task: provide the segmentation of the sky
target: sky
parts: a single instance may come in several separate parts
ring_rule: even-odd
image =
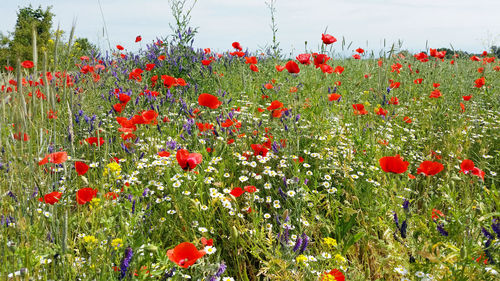
[[[500,46],[500,0],[412,0],[275,0],[277,32],[277,38],[284,53],[294,55],[304,52],[307,40],[307,51],[318,51],[321,43],[321,34],[325,32],[339,39],[333,46],[336,52],[346,54],[352,53],[359,47],[379,53],[382,49],[389,50],[393,42],[403,41],[402,48],[415,52],[423,50],[427,47],[446,47],[478,53],[493,45]],[[111,46],[122,45],[128,50],[135,51],[158,38],[163,38],[172,33],[169,24],[174,22],[167,0],[0,0],[2,7],[0,13],[0,32],[6,34],[14,29],[17,9],[32,4],[35,8],[40,5],[44,8],[50,5],[55,16],[54,29],[59,24],[68,34],[74,21],[76,23],[75,36],[88,38],[92,42],[103,49],[108,49],[108,37]],[[201,48],[209,48],[220,52],[231,49],[231,43],[238,40],[245,49],[259,51],[272,43],[271,18],[265,0],[198,0],[192,11],[191,25],[199,29],[193,46]],[[134,43],[136,35],[141,35],[144,40],[140,43]],[[102,31],[105,23],[108,36]],[[190,4],[194,0],[187,0]]]

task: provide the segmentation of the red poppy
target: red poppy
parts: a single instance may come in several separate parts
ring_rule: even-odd
[[[343,273],[337,269],[334,269],[329,272],[327,272],[323,273],[323,276],[321,280],[324,281],[328,280],[332,280],[331,278],[333,276],[334,279],[333,280],[337,281],[345,281],[345,277]],[[328,276],[329,275],[331,276]]]
[[[314,64],[316,68],[318,68],[323,64],[324,64],[331,58],[324,54],[319,54],[315,53],[313,54],[314,58]]]
[[[212,60],[202,60],[201,63],[202,61],[202,65],[207,66],[211,64]]]
[[[178,265],[183,268],[187,268],[195,263],[198,259],[202,257],[206,254],[204,250],[199,250],[191,243],[187,242],[183,242],[177,246],[173,249],[167,251],[167,255],[170,260]]]
[[[121,45],[117,45],[116,48],[119,50],[124,50],[124,49]]]
[[[136,43],[141,41],[142,39],[142,38],[140,35],[136,37],[135,41]]]
[[[259,155],[265,157],[266,157],[267,153],[268,153],[268,149],[264,146],[259,144],[251,144],[251,147],[254,152],[254,156],[258,156]]]
[[[328,45],[333,43],[337,41],[337,39],[331,35],[327,34],[322,34],[322,40],[324,44]]]
[[[252,64],[251,63],[250,68],[253,72],[259,72],[259,71],[258,67],[254,64]]]
[[[222,103],[223,102],[219,101],[217,97],[213,95],[205,93],[201,93],[198,98],[198,102],[200,106],[204,106],[213,109],[217,109]]]
[[[340,100],[342,96],[340,94],[332,93],[334,94],[329,94],[328,97],[329,97],[329,101],[340,101]]]
[[[120,94],[119,97],[120,102],[125,104],[129,102],[131,98],[129,95],[124,94]]]
[[[433,83],[433,86],[434,88],[438,88],[440,85],[440,83]]]
[[[125,107],[127,105],[122,103],[121,103],[117,103],[113,105],[113,109],[118,113],[121,113]]]
[[[289,73],[298,73],[300,72],[300,68],[299,68],[298,64],[293,61],[290,61],[286,63],[285,67]]]
[[[403,121],[409,124],[412,123],[411,117],[410,119],[408,116],[405,116],[403,119]]]
[[[22,67],[28,69],[32,68],[34,67],[34,63],[32,61],[26,60],[25,62],[24,60],[21,64]]]
[[[100,137],[98,141],[97,137],[90,137],[86,139],[86,142],[90,145],[101,146],[103,143],[104,145],[104,141],[103,137]]]
[[[236,187],[232,189],[230,193],[233,196],[237,198],[238,197],[242,195],[245,191],[240,187]]]
[[[90,201],[97,196],[98,191],[97,189],[93,189],[89,187],[85,188],[83,188],[77,191],[76,196],[76,200],[78,204],[82,205]]]
[[[44,202],[47,204],[53,205],[59,201],[63,193],[55,191],[50,193],[49,193],[38,199],[40,202]]]
[[[108,192],[103,196],[107,199],[111,200],[115,200],[117,199],[119,195],[117,193],[113,192]]]
[[[322,64],[321,66],[320,64],[320,68],[323,73],[329,73],[329,74],[333,73],[333,67],[327,64]]]
[[[462,173],[467,174],[470,172],[474,175],[481,177],[484,182],[484,178],[485,172],[476,167],[473,161],[468,159],[464,159],[466,160],[463,160],[460,166],[461,170]]]
[[[363,54],[364,53],[364,49],[360,48],[359,48],[355,50],[357,51],[356,52],[360,53],[358,54]]]
[[[254,186],[246,186],[245,185],[244,190],[249,193],[253,193],[257,191],[257,188]]]
[[[238,51],[242,51],[242,48],[239,42],[233,42],[232,45],[232,47],[238,50]]]
[[[362,104],[353,104],[352,106],[354,110],[354,114],[357,115],[366,115],[368,113],[365,109],[364,105]]]
[[[43,165],[48,163],[61,164],[65,162],[67,160],[68,156],[66,152],[62,151],[63,152],[57,152],[46,155],[42,160],[38,162],[38,165]]]
[[[151,110],[146,111],[141,114],[143,121],[144,119],[144,124],[151,124],[155,125],[157,124],[157,120],[158,114],[156,111],[151,109]]]
[[[278,72],[282,72],[286,67],[285,66],[277,65],[276,64],[275,68]]]
[[[470,60],[473,61],[480,61],[480,58],[474,55],[475,56],[470,57]]]
[[[254,56],[250,57],[245,57],[246,62],[244,63],[249,64],[257,64],[258,62],[256,57]]]
[[[76,172],[81,176],[85,174],[88,171],[89,167],[86,163],[78,161],[76,161],[74,165],[75,165]]]
[[[433,208],[431,213],[431,217],[433,220],[437,220],[439,217],[443,217],[444,218],[445,216],[440,210],[436,209]]]
[[[278,109],[282,107],[283,107],[283,103],[279,102],[281,101],[276,100],[275,101],[274,100],[268,108],[267,106],[267,110],[270,111]]]
[[[352,56],[354,59],[359,59],[357,60],[361,59],[361,56],[359,54],[355,54]]]
[[[389,102],[390,105],[398,105],[399,103],[399,99],[396,97],[391,97],[390,101]]]
[[[213,239],[206,239],[204,236],[203,238],[202,236],[201,241],[204,246],[213,246]]]
[[[388,111],[382,108],[378,108],[378,110],[376,110],[376,114],[379,115],[387,116],[385,115],[387,115]]]
[[[420,174],[422,173],[426,175],[426,176],[430,176],[435,175],[442,171],[444,168],[444,167],[441,163],[437,162],[429,161],[426,161],[422,162],[417,170],[417,173]]]
[[[417,84],[421,84],[423,80],[422,78],[419,78],[413,81],[415,82],[413,83]]]
[[[170,152],[166,151],[160,151],[159,153],[158,151],[158,156],[163,157],[168,157],[172,154]]]
[[[483,87],[485,84],[485,77],[481,77],[481,78],[475,80],[475,84],[474,87],[479,88]]]
[[[187,170],[189,171],[193,169],[199,164],[202,162],[202,155],[198,153],[189,153],[189,151],[185,149],[181,149],[177,151],[176,156],[177,161],[180,166],[183,170]]]
[[[439,92],[441,91],[437,89],[433,91],[432,91],[430,95],[429,94],[429,98],[438,98],[442,96],[441,92]]]
[[[464,113],[466,111],[465,106],[462,102],[460,102],[461,112]]]
[[[301,64],[308,65],[311,63],[310,59],[311,55],[309,54],[299,54],[296,58]]]
[[[381,167],[384,172],[389,172],[399,174],[406,172],[408,168],[409,164],[409,162],[405,161],[401,158],[399,154],[395,156],[389,156],[383,157],[379,159],[379,163]]]
[[[339,75],[344,71],[344,67],[340,66],[336,66],[333,72],[339,74]]]

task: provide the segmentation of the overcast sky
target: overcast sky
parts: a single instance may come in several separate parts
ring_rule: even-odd
[[[400,39],[404,43],[403,48],[413,51],[424,50],[427,42],[429,47],[450,47],[451,43],[455,49],[477,52],[484,50],[492,43],[500,46],[500,0],[363,0],[276,0],[278,35],[280,47],[288,53],[292,52],[296,54],[304,51],[304,42],[308,41],[308,50],[317,50],[321,40],[321,34],[325,29],[339,40],[334,46],[337,51],[341,50],[341,41],[344,36],[347,45],[352,41],[351,50],[360,47],[377,52],[383,47],[383,40],[386,39],[387,45]],[[270,14],[264,0],[199,0],[192,11],[192,25],[200,28],[194,44],[197,47],[223,51],[231,48],[231,42],[239,41],[243,47],[254,51],[272,43],[272,33],[270,27]],[[119,44],[130,50],[136,50],[142,46],[134,42],[136,36],[141,35],[143,39],[142,45],[172,33],[169,24],[173,21],[167,0],[100,0],[110,40],[112,46]],[[13,31],[18,8],[29,5],[46,7],[52,4],[55,15],[54,28],[58,25],[69,33],[72,23],[76,19],[76,36],[86,38],[103,48],[107,48],[107,36],[103,34],[103,21],[98,0],[0,0],[2,7],[0,13],[0,32]]]

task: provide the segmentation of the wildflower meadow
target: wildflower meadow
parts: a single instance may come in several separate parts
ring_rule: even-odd
[[[0,280],[257,280],[499,280],[500,244],[499,179],[500,165],[500,60],[487,51],[470,57],[431,48],[415,54],[397,52],[389,46],[378,55],[347,44],[332,33],[317,34],[317,49],[307,49],[297,56],[248,50],[243,42],[235,42],[224,50],[193,48],[189,30],[169,39],[142,42],[141,36],[133,35],[108,51],[96,49],[84,54],[73,55],[71,38],[52,60],[47,55],[28,60],[19,59],[1,67],[0,79]],[[138,51],[127,50],[140,42],[144,46]]]

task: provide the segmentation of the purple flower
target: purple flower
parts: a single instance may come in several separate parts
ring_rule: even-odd
[[[437,230],[442,234],[440,235],[447,236],[448,236],[448,232],[444,229],[444,225],[442,223],[437,225]]]
[[[302,243],[302,238],[298,237],[300,238],[297,238],[297,240],[293,249],[294,253],[295,252],[301,247]]]
[[[122,280],[126,275],[128,269],[130,265],[131,260],[133,255],[133,251],[131,247],[127,247],[125,250],[124,256],[120,266],[120,275],[119,279]]]

